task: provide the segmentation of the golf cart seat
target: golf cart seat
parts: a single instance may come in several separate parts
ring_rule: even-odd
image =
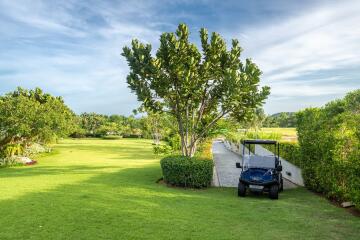
[[[252,155],[248,156],[244,156],[244,167],[247,168],[257,168],[274,169],[275,167],[275,160],[274,156],[265,156]]]

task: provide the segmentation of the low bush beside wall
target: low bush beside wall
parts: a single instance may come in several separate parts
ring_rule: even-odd
[[[213,173],[213,169],[214,165],[211,159],[198,158],[194,157],[192,158],[181,156],[170,156],[163,158],[160,162],[165,182],[172,185],[177,186],[196,188],[201,188],[210,186],[212,179]]]

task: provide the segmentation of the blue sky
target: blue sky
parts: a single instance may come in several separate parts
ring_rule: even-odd
[[[195,42],[199,41],[198,30],[202,27],[218,32],[229,41],[233,38],[238,38],[244,50],[243,58],[250,57],[257,63],[263,72],[261,84],[271,86],[271,94],[264,108],[267,113],[274,113],[282,111],[294,111],[311,106],[320,106],[330,100],[341,97],[347,92],[360,87],[360,1],[293,1],[289,0],[277,1],[127,1],[94,1],[0,0],[0,94],[11,91],[18,86],[32,88],[37,86],[55,95],[63,96],[67,104],[78,113],[87,111],[108,114],[130,114],[138,105],[136,98],[127,87],[126,80],[128,69],[125,60],[120,56],[122,47],[129,44],[133,37],[152,44],[156,50],[161,32],[174,31],[180,22],[188,23],[192,34],[191,39]]]

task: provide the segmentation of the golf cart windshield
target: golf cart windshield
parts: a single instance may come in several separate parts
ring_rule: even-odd
[[[278,163],[279,144],[274,140],[251,139],[249,140],[243,140],[242,142],[243,146],[242,150],[243,160],[243,169],[255,168],[270,169],[274,169]],[[275,153],[272,153],[264,148],[260,148],[256,147],[262,145],[274,146]]]
[[[275,156],[267,156],[249,155],[245,155],[244,158],[244,169],[255,168],[274,169],[275,167]]]

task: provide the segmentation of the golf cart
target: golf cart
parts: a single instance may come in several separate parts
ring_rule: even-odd
[[[268,192],[271,199],[278,199],[278,193],[283,190],[283,181],[281,173],[282,169],[281,162],[279,156],[279,145],[277,141],[269,140],[243,140],[242,163],[237,162],[236,167],[242,169],[240,175],[238,186],[238,196],[245,197],[247,190],[257,193]],[[260,144],[273,145],[274,149],[274,154],[267,156],[261,155],[257,155],[255,145]]]

